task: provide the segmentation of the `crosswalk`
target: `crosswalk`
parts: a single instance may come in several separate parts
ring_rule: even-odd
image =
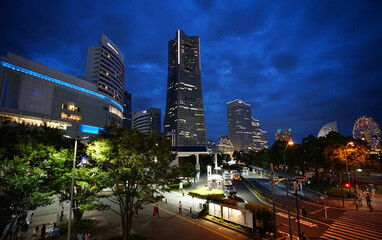
[[[382,239],[382,213],[378,212],[352,211],[346,211],[329,227],[321,237],[321,239],[332,239],[351,240]]]

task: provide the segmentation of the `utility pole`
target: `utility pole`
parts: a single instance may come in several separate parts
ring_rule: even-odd
[[[275,233],[277,233],[277,224],[276,220],[275,203],[275,192],[274,188],[275,184],[274,179],[274,172],[273,163],[272,162],[270,166],[271,168],[272,185],[272,189],[273,205],[274,225]]]

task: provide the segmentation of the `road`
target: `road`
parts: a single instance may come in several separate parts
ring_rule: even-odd
[[[300,215],[300,233],[304,232],[306,237],[310,239],[380,239],[382,235],[382,227],[380,223],[382,220],[382,212],[371,212],[346,210],[334,207],[332,208],[328,208],[328,217],[330,221],[329,223],[319,221],[309,218],[304,218]],[[245,176],[247,181],[253,185],[266,196],[271,199],[272,197],[272,186],[269,179],[260,178],[249,174]],[[286,210],[276,209],[277,220],[278,229],[287,233],[289,232],[289,226],[288,213]],[[311,213],[323,216],[323,206],[318,204],[298,200],[299,209],[304,206],[310,214]],[[279,184],[275,189],[276,202],[287,206],[288,198],[287,198],[284,184]],[[298,234],[297,215],[293,212],[291,212],[291,218],[292,234],[297,237]],[[242,187],[243,184],[234,183],[238,185],[238,195],[244,196],[248,199],[252,199],[248,195],[253,193],[246,187]],[[296,200],[294,196],[289,195],[289,199],[291,208],[295,209],[296,205]]]

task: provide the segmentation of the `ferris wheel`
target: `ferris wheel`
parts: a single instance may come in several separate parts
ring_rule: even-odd
[[[372,117],[367,116],[363,116],[358,118],[354,124],[353,129],[353,137],[356,139],[361,139],[366,141],[368,145],[371,149],[378,149],[380,145],[381,141],[381,132],[380,128],[378,124]]]

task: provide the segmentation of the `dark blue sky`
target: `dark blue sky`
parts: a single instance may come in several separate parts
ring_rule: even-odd
[[[210,1],[206,0],[190,1],[21,1],[1,1],[0,20],[2,32],[0,39],[0,53],[3,57],[9,51],[75,76],[84,75],[85,71],[87,47],[98,44],[101,33],[105,33],[119,48],[124,55],[126,68],[125,90],[133,94],[133,112],[152,107],[161,108],[164,117],[167,82],[167,41],[174,38],[178,27],[190,36],[200,36],[201,46],[202,79],[207,133],[207,139],[218,140],[218,136],[227,135],[226,103],[238,98],[252,105],[252,116],[259,120],[262,129],[268,131],[268,141],[274,143],[274,133],[280,128],[291,128],[294,141],[298,143],[310,134],[316,135],[321,127],[328,122],[337,121],[340,133],[346,136],[352,135],[353,122],[362,115],[369,115],[382,125],[382,1],[358,0],[330,1]]]

